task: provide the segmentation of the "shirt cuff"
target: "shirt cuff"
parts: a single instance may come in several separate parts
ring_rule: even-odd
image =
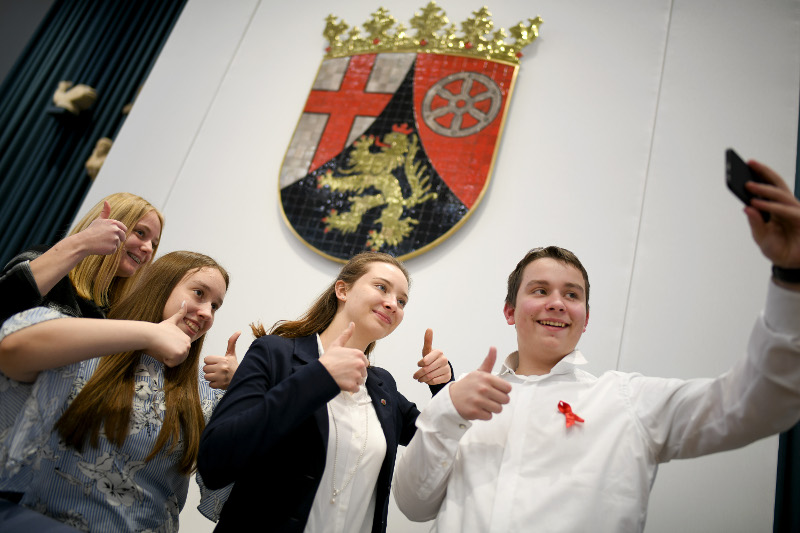
[[[770,282],[768,287],[766,304],[763,313],[764,321],[769,329],[776,332],[794,334],[800,332],[800,328],[798,328],[798,316],[800,316],[800,292],[789,290]]]
[[[428,432],[438,432],[444,437],[456,440],[459,440],[463,435],[471,426],[472,422],[467,420],[460,416],[452,402],[449,389],[453,382],[447,384],[445,388],[436,395],[421,413],[417,420],[417,426],[420,430]]]

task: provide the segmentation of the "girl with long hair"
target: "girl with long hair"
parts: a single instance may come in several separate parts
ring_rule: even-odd
[[[0,304],[0,322],[17,312],[37,306],[47,306],[73,317],[102,318],[109,307],[122,298],[128,288],[134,284],[144,265],[148,264],[156,253],[164,224],[163,216],[154,206],[139,196],[128,193],[115,193],[101,200],[78,222],[69,235],[51,247],[37,246],[14,257],[0,273],[0,292],[4,296]]]
[[[111,309],[108,320],[66,317],[53,309],[40,307],[24,311],[7,320],[0,333],[0,389],[0,496],[86,531],[177,531],[179,511],[185,503],[190,473],[195,469],[200,435],[219,396],[199,374],[198,364],[205,333],[210,329],[228,288],[229,278],[225,269],[208,256],[190,252],[172,252],[155,261],[144,273],[133,291]],[[15,383],[35,381],[30,394],[21,399],[13,394]],[[2,426],[3,412],[11,414]]]
[[[388,254],[363,253],[351,258],[328,288],[298,320],[277,322],[268,335],[262,326],[253,327],[256,337],[201,438],[198,469],[208,487],[217,488],[236,482],[215,531],[245,531],[260,521],[271,531],[312,531],[385,532],[389,491],[398,444],[408,444],[416,429],[417,407],[397,391],[394,379],[386,370],[372,366],[368,358],[378,340],[392,333],[403,320],[410,280],[404,265]],[[452,369],[441,351],[431,349],[433,331],[427,330],[415,379],[428,384],[434,394],[452,379]]]

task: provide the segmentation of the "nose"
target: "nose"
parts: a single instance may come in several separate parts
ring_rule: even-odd
[[[546,306],[548,310],[561,311],[565,311],[565,305],[562,298],[561,293],[554,291],[548,301]]]
[[[384,307],[388,310],[393,312],[396,310],[398,306],[396,297],[389,295],[384,301]]]
[[[140,246],[140,250],[146,254],[147,259],[148,261],[153,252],[153,245],[152,240],[149,239],[141,242],[143,243]]]
[[[213,314],[210,302],[205,302],[198,305],[197,310],[197,315],[203,319],[208,320],[212,318]]]

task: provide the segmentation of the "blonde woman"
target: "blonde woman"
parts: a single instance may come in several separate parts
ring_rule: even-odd
[[[143,266],[147,265],[156,253],[164,224],[163,216],[154,206],[139,196],[128,193],[115,193],[101,200],[81,219],[69,235],[51,247],[35,247],[13,258],[0,273],[0,291],[3,295],[0,305],[0,322],[17,312],[37,306],[47,306],[73,317],[102,318],[109,307],[123,296],[127,287],[134,283]]]

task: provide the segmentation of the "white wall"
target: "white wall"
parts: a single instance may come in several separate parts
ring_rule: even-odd
[[[768,163],[787,178],[794,178],[800,80],[800,6],[796,0],[691,1],[494,0],[489,6],[495,24],[506,28],[540,14],[544,19],[539,40],[525,50],[492,182],[483,200],[467,223],[444,244],[408,262],[414,281],[405,320],[398,333],[378,345],[377,364],[391,370],[403,392],[423,407],[429,392],[411,379],[425,327],[433,327],[435,345],[444,349],[460,374],[477,367],[491,344],[504,354],[514,349],[515,335],[501,315],[505,277],[525,251],[537,245],[558,244],[576,252],[589,270],[592,284],[591,320],[580,346],[595,373],[613,368],[681,378],[721,374],[742,353],[750,327],[760,307],[768,280],[768,265],[751,240],[740,204],[724,187],[723,152],[727,146]],[[281,219],[277,182],[281,162],[326,46],[321,33],[329,12],[360,26],[380,4],[406,24],[420,5],[397,0],[374,2],[306,0],[300,10],[291,2],[190,0],[87,198],[84,209],[106,195],[123,189],[140,194],[164,210],[167,221],[160,252],[187,248],[212,255],[230,270],[233,283],[206,344],[207,353],[223,352],[228,335],[254,321],[297,317],[340,267],[316,254],[295,238]],[[732,452],[663,466],[652,494],[647,531],[772,531],[777,437]],[[213,525],[196,512],[193,492],[181,518],[186,531],[210,531]],[[482,4],[440,0],[451,21],[461,22]],[[430,526],[410,524],[391,503],[389,531],[427,531]],[[247,332],[238,343],[242,355],[251,339]]]

